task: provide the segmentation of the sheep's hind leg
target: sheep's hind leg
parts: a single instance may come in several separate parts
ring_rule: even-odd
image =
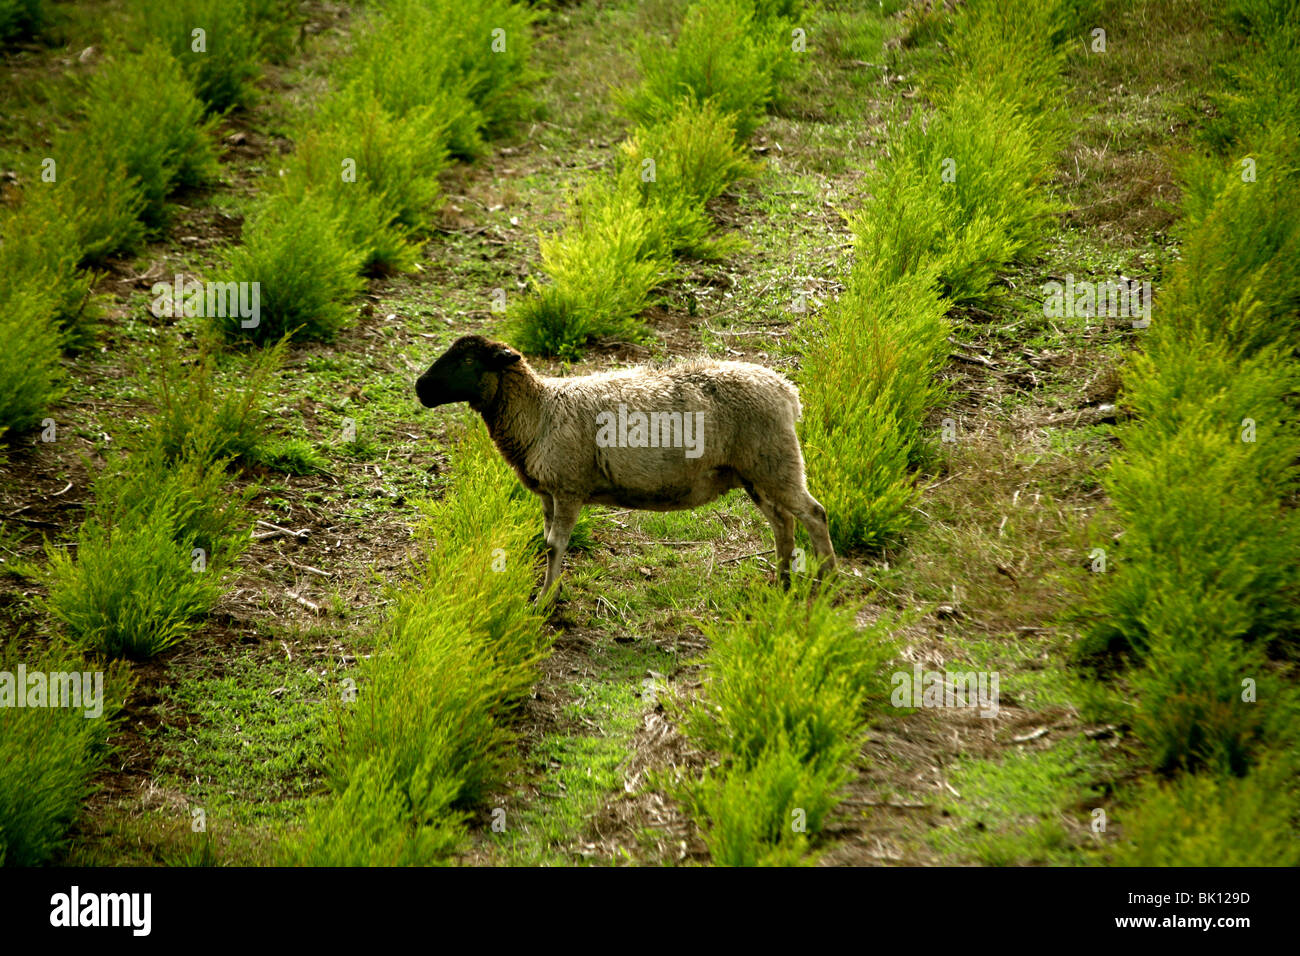
[[[554,507],[554,500],[553,496],[545,492],[538,492],[543,507],[544,529],[543,541],[549,543],[553,521]]]
[[[794,515],[760,495],[750,487],[745,489],[756,505],[767,518],[773,529],[776,554],[778,559],[778,580],[782,587],[788,590],[790,583],[790,565],[794,544]]]
[[[538,604],[544,603],[550,595],[553,587],[557,585],[564,557],[573,529],[581,510],[581,503],[552,498],[552,516],[547,534],[548,562],[544,582],[536,600]]]
[[[834,569],[836,563],[833,547],[830,540],[827,514],[824,507],[803,488],[793,493],[791,502],[778,502],[783,505],[801,521],[810,534],[816,555],[820,563],[817,579],[820,582],[828,572]]]

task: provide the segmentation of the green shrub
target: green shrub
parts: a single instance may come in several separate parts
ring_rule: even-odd
[[[1048,197],[1044,186],[1051,169],[1052,145],[1044,130],[1025,118],[1021,107],[962,87],[935,117],[912,120],[901,132],[889,158],[870,175],[865,186],[873,198],[852,221],[858,262],[878,262],[886,280],[899,278],[934,260],[941,290],[955,304],[981,303],[1002,292],[993,282],[1001,268],[1036,251],[1058,206]]]
[[[739,244],[736,240],[711,238],[715,228],[704,206],[736,182],[755,175],[759,167],[733,139],[733,118],[717,110],[710,102],[702,106],[683,99],[672,116],[657,125],[637,128],[623,146],[616,187],[621,195],[639,194],[657,229],[665,252],[697,258],[719,259],[734,252]]]
[[[768,592],[757,596],[743,612],[722,623],[702,626],[710,641],[703,698],[685,717],[683,727],[697,745],[721,754],[719,770],[687,788],[686,799],[706,822],[706,837],[715,863],[753,866],[761,862],[791,863],[806,851],[808,838],[820,830],[828,813],[838,804],[838,792],[860,745],[869,704],[888,697],[883,670],[896,651],[886,632],[891,622],[884,618],[861,630],[855,626],[853,608],[836,608],[830,595],[809,596],[809,583],[787,592]]]
[[[363,270],[378,273],[410,271],[417,267],[420,248],[408,238],[409,231],[424,226],[440,194],[439,175],[448,164],[445,120],[429,107],[411,108],[402,118],[384,109],[373,95],[354,85],[329,98],[300,139],[285,182],[293,201],[326,203],[348,242],[363,253]]]
[[[174,498],[142,513],[133,513],[129,524],[110,525],[93,516],[79,529],[75,559],[65,549],[47,546],[49,595],[45,607],[72,641],[89,652],[110,657],[147,659],[178,643],[195,630],[223,592],[218,570],[197,570],[194,538],[178,535],[178,527],[190,516],[177,510]]]
[[[44,0],[0,0],[0,45],[17,39],[35,36],[45,23]]]
[[[91,779],[103,764],[112,717],[121,707],[132,682],[125,665],[105,666],[82,659],[64,650],[27,653],[13,640],[0,646],[0,670],[14,675],[20,662],[29,673],[103,671],[103,712],[97,717],[86,717],[87,708],[0,706],[0,864],[29,867],[53,861],[66,844],[66,834],[92,788]]]
[[[342,86],[355,86],[377,97],[386,109],[400,119],[413,109],[426,108],[447,126],[451,154],[470,160],[485,151],[483,133],[524,115],[530,101],[527,91],[538,75],[529,68],[532,14],[522,6],[502,0],[488,0],[468,6],[451,0],[401,0],[387,5],[356,37],[353,55],[342,65]],[[493,52],[493,41],[504,41],[504,50]]]
[[[260,290],[260,313],[256,327],[244,329],[238,317],[212,319],[228,339],[264,343],[276,341],[288,334],[300,339],[331,339],[354,316],[349,302],[363,287],[358,275],[364,256],[344,239],[329,200],[319,199],[311,189],[300,193],[276,192],[256,206],[245,224],[243,244],[232,249],[230,267],[219,276],[219,281],[258,282]]]
[[[1201,129],[1203,136],[1221,152],[1233,152],[1243,147],[1250,148],[1279,129],[1290,128],[1300,108],[1300,12],[1291,0],[1236,0],[1218,13],[1237,31],[1244,33],[1236,61],[1221,68],[1231,81],[1208,92],[1214,108]]]
[[[674,43],[670,47],[654,39],[640,45],[643,79],[639,87],[623,97],[624,106],[631,119],[646,126],[666,121],[676,113],[683,95],[700,104],[710,100],[720,111],[734,116],[734,133],[738,143],[747,141],[762,122],[774,89],[772,46],[755,38],[751,5],[743,0],[720,0],[692,5],[687,11]]]
[[[51,317],[67,330],[74,341],[85,340],[87,333],[86,324],[93,313],[87,308],[93,276],[76,268],[81,257],[78,223],[66,217],[53,200],[56,184],[34,183],[28,190],[24,198],[15,208],[0,213],[0,302],[9,302],[21,295],[41,300],[39,311]]]
[[[1087,18],[1087,1],[1060,0],[1026,4],[1012,0],[982,0],[959,7],[946,25],[948,57],[927,74],[930,95],[942,109],[955,111],[957,103],[983,100],[992,103],[1019,105],[1025,123],[1053,130],[1045,139],[1056,143],[1069,125],[1061,79],[1067,49],[1061,44],[1069,31],[1094,26]]]
[[[8,295],[0,295],[0,342],[4,343],[0,353],[0,443],[7,431],[21,431],[36,425],[64,391],[61,357],[62,336],[51,318],[49,304],[37,290],[27,291],[18,290]]]
[[[358,805],[355,814],[341,816],[354,844],[324,836],[343,811],[327,807],[308,827],[308,843],[316,849],[300,858],[359,862],[375,855],[410,863],[450,851],[465,811],[502,786],[511,763],[511,716],[535,680],[536,665],[548,649],[541,621],[529,600],[535,565],[528,551],[534,508],[516,494],[517,480],[498,458],[484,428],[476,425],[456,447],[456,491],[430,506],[419,534],[437,543],[398,596],[397,607],[385,625],[383,647],[361,668],[357,701],[337,708],[326,742],[326,774],[340,802]],[[362,782],[375,766],[383,769],[384,784],[367,788]]]
[[[800,389],[805,411],[800,431],[811,487],[828,512],[832,540],[838,548],[877,549],[898,540],[914,522],[916,491],[908,469],[919,460],[926,410],[942,401],[943,389],[937,373],[947,359],[949,324],[944,317],[947,307],[933,285],[934,263],[893,281],[881,279],[884,264],[862,257],[841,300],[812,323],[805,353]]]
[[[786,592],[772,590],[757,594],[743,611],[722,624],[702,626],[710,641],[704,690],[705,703],[688,713],[685,727],[705,747],[725,753],[743,765],[754,765],[763,753],[774,747],[787,749],[805,764],[834,763],[857,746],[855,735],[861,727],[867,701],[884,701],[889,689],[880,673],[895,651],[887,636],[887,619],[862,629],[856,628],[852,608],[836,608],[824,594],[809,602],[806,586]]]
[[[428,578],[429,587],[410,591],[387,627],[387,645],[363,671],[360,698],[343,726],[339,750],[328,758],[336,790],[342,791],[354,765],[377,755],[392,761],[399,787],[414,807],[417,788],[450,786],[453,806],[472,807],[503,780],[513,734],[503,718],[531,686],[541,641],[537,621],[527,605],[527,589],[506,592],[492,568],[491,547],[478,555],[455,562],[440,562],[446,572],[458,574],[454,588],[447,585],[450,578]]]
[[[140,9],[144,33],[164,43],[181,66],[197,94],[210,110],[218,112],[252,103],[255,91],[254,82],[261,73],[259,62],[264,42],[256,16],[257,4],[242,0],[145,0]],[[204,30],[203,49],[196,52],[193,32],[196,28]]]
[[[1288,760],[1272,759],[1244,778],[1186,774],[1171,782],[1149,781],[1138,791],[1135,806],[1115,816],[1123,828],[1123,839],[1115,851],[1114,864],[1124,866],[1231,867],[1277,866],[1300,867],[1300,848],[1294,814],[1297,798],[1294,767],[1287,768]]]
[[[271,349],[238,361],[238,383],[222,388],[217,375],[219,353],[204,349],[192,364],[185,364],[167,347],[161,352],[157,364],[140,373],[146,398],[156,409],[138,443],[146,455],[156,452],[168,463],[189,460],[215,462],[231,459],[255,462],[267,437],[266,420],[269,405],[275,394],[274,379],[283,359],[285,344],[281,342]]]
[[[1275,134],[1253,157],[1257,163],[1256,182],[1243,182],[1243,168],[1235,159],[1226,171],[1218,161],[1191,162],[1183,176],[1185,209],[1179,267],[1173,271],[1162,296],[1161,312],[1167,315],[1160,341],[1175,341],[1200,330],[1201,338],[1217,340],[1246,354],[1276,342],[1289,349],[1300,345],[1300,167],[1294,158],[1300,147],[1300,135],[1291,132]]]
[[[56,159],[56,180],[52,183],[33,183],[26,193],[26,204],[30,205],[32,217],[53,224],[70,223],[75,239],[62,247],[75,254],[77,262],[82,265],[103,263],[110,256],[135,250],[145,240],[146,228],[141,218],[144,202],[137,179],[130,177],[120,157],[103,152],[86,137],[70,133],[55,137],[55,147],[50,158]]]
[[[462,816],[447,809],[451,799],[448,782],[437,792],[418,797],[419,811],[413,809],[405,793],[398,786],[391,764],[378,757],[356,764],[342,794],[319,805],[308,819],[303,831],[287,840],[282,854],[286,865],[311,866],[423,866],[444,862],[463,841]],[[415,776],[422,781],[430,778],[426,772]]]
[[[1212,605],[1193,598],[1181,606],[1156,608],[1158,628],[1144,648],[1144,666],[1133,671],[1127,679],[1134,692],[1130,724],[1158,770],[1198,770],[1204,768],[1220,773],[1244,774],[1267,727],[1266,717],[1280,708],[1286,709],[1283,690],[1275,685],[1262,655],[1232,638],[1207,634],[1197,615]],[[1255,680],[1258,693],[1267,705],[1243,700],[1245,680]]]
[[[189,446],[177,460],[169,460],[160,446],[152,445],[118,459],[94,481],[95,512],[107,525],[120,527],[146,520],[152,511],[161,508],[174,515],[173,538],[179,544],[187,543],[204,550],[208,569],[224,569],[246,548],[251,520],[246,508],[251,491],[231,491],[225,460],[213,458],[205,449]]]
[[[586,342],[602,336],[634,341],[644,340],[647,330],[634,318],[655,301],[650,292],[672,276],[671,248],[662,223],[641,201],[639,193],[592,184],[578,197],[576,221],[566,231],[542,237],[540,244],[543,270],[551,277],[551,285],[537,286],[536,293],[520,302],[509,317],[511,339],[527,352],[575,357]]]
[[[205,119],[203,107],[177,63],[159,43],[149,42],[141,52],[107,62],[90,78],[85,105],[86,123],[62,135],[56,143],[55,157],[64,152],[74,156],[89,154],[106,157],[109,170],[119,161],[126,176],[134,180],[144,202],[139,215],[148,229],[156,230],[165,225],[169,216],[165,200],[177,189],[202,185],[216,178],[218,166],[212,135],[216,120]]]
[[[752,764],[709,775],[687,796],[693,815],[705,822],[705,841],[713,864],[725,866],[811,865],[809,835],[820,831],[828,814],[839,802],[838,792],[850,776],[845,767],[837,763],[809,766],[780,741],[762,752]]]
[[[737,181],[756,175],[759,168],[732,136],[733,118],[709,102],[702,105],[682,99],[664,123],[637,128],[621,147],[623,155],[621,179],[632,188],[639,189],[645,203],[654,204],[660,195],[680,196],[695,205],[702,205],[720,195]],[[646,160],[653,160],[655,176],[651,181],[643,176]]]
[[[1204,636],[1269,639],[1293,632],[1300,613],[1291,597],[1300,585],[1300,571],[1294,558],[1300,547],[1300,520],[1282,504],[1297,475],[1293,462],[1300,447],[1280,394],[1267,395],[1269,384],[1279,382],[1278,366],[1265,357],[1231,369],[1191,349],[1160,376],[1149,378],[1141,370],[1135,379],[1142,406],[1159,412],[1120,433],[1125,447],[1103,479],[1125,533],[1114,551],[1113,568],[1099,580],[1083,652],[1143,647],[1151,630],[1160,628],[1163,617],[1193,605],[1200,609],[1198,631]],[[1179,397],[1171,379],[1185,377],[1185,385],[1215,397],[1208,403],[1198,403],[1193,395]],[[1242,418],[1259,416],[1259,432],[1254,443],[1242,441]],[[1142,387],[1154,380],[1160,387]]]
[[[1123,534],[1115,549],[1114,568],[1095,580],[1081,614],[1088,617],[1078,649],[1083,656],[1124,649],[1129,667],[1120,677],[1133,691],[1126,718],[1157,768],[1202,771],[1167,788],[1146,790],[1121,858],[1142,865],[1195,865],[1217,852],[1216,865],[1275,863],[1272,845],[1288,833],[1286,804],[1265,796],[1269,753],[1292,750],[1298,706],[1293,686],[1276,681],[1268,653],[1290,653],[1300,616],[1294,597],[1300,588],[1300,522],[1292,506],[1300,475],[1300,432],[1295,424],[1294,401],[1300,382],[1293,355],[1300,342],[1300,268],[1295,264],[1300,244],[1300,183],[1294,130],[1273,124],[1260,131],[1238,127],[1243,117],[1259,119],[1294,95],[1294,54],[1288,91],[1277,89],[1272,103],[1224,104],[1223,147],[1254,152],[1258,174],[1252,182],[1239,162],[1197,157],[1184,168],[1181,257],[1166,281],[1159,317],[1145,334],[1145,351],[1131,360],[1124,374],[1124,395],[1136,418],[1118,433],[1123,445],[1104,480]],[[1284,79],[1287,57],[1245,57],[1240,88],[1256,94]],[[1269,22],[1279,7],[1247,0],[1233,7],[1246,24]],[[1235,813],[1258,814],[1264,841],[1246,840],[1232,820]],[[1245,679],[1256,681],[1259,704],[1242,700]],[[1300,34],[1293,14],[1283,31],[1292,45]]]

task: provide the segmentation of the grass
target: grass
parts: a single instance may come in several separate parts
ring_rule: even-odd
[[[1098,744],[1080,737],[1043,750],[1021,747],[1000,760],[976,759],[961,761],[947,779],[960,798],[947,797],[943,802],[945,811],[955,817],[954,826],[933,832],[931,839],[943,851],[969,857],[986,866],[1004,866],[1028,863],[1043,865],[1084,865],[1097,859],[1075,835],[1093,822],[1092,810],[1106,802],[1097,784],[1107,771],[1106,757]]]

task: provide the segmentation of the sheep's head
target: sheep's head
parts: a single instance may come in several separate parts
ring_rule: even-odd
[[[465,401],[477,409],[493,400],[499,385],[500,373],[507,367],[521,361],[522,355],[507,345],[476,335],[461,337],[416,380],[416,393],[421,403],[427,407]]]

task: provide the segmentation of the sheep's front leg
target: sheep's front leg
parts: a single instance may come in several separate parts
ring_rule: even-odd
[[[582,507],[580,502],[553,498],[552,517],[547,535],[548,555],[548,565],[543,585],[537,599],[539,604],[546,600],[554,587],[558,582],[564,555],[567,549],[571,534]]]

